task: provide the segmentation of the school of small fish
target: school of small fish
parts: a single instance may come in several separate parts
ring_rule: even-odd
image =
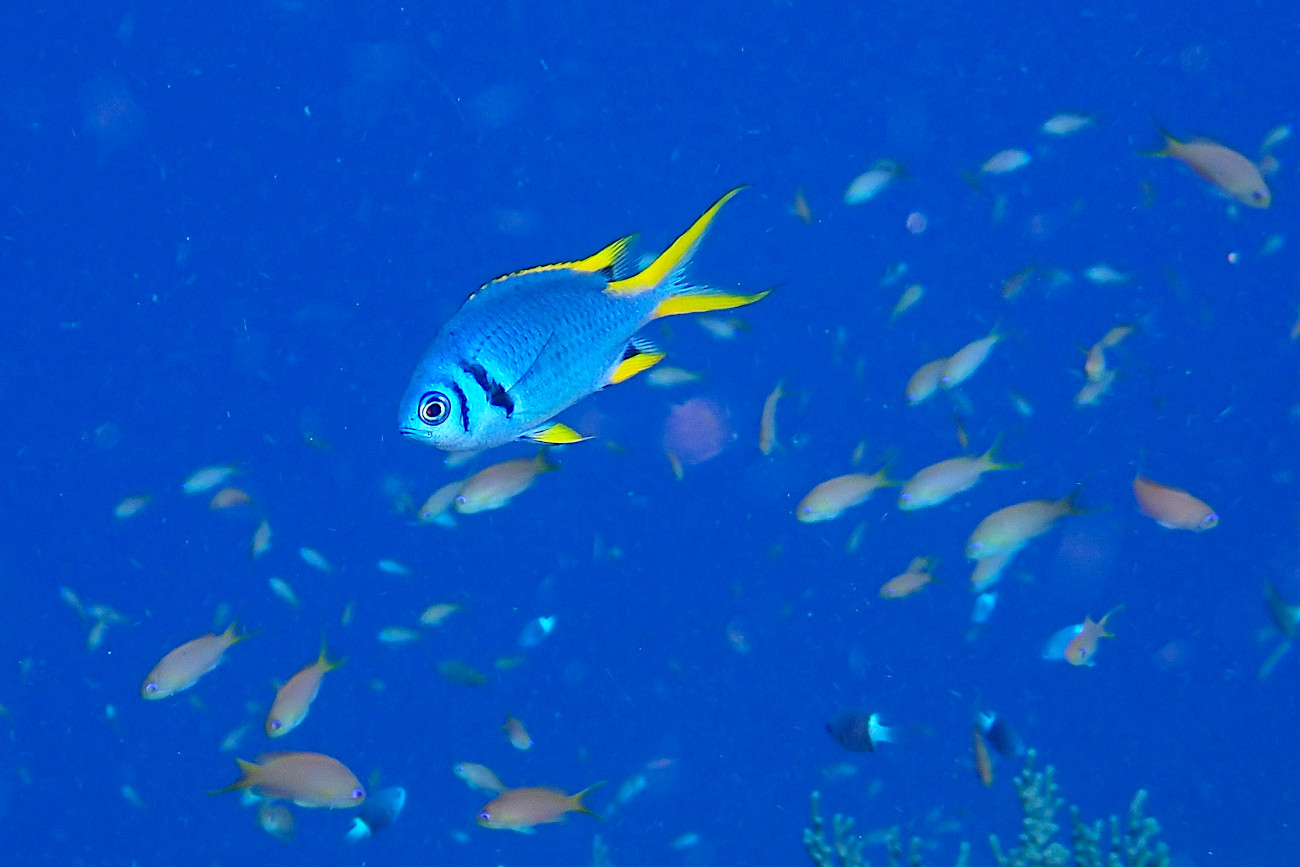
[[[636,260],[629,235],[584,258],[517,271],[485,282],[439,330],[415,368],[399,404],[400,435],[449,453],[444,465],[455,474],[421,500],[403,491],[393,497],[396,510],[410,523],[453,532],[461,522],[526,501],[546,515],[544,487],[564,483],[557,455],[601,434],[556,418],[597,391],[645,373],[644,382],[656,388],[700,387],[703,374],[659,364],[667,354],[638,333],[653,320],[684,314],[710,314],[759,303],[769,292],[725,292],[692,281],[687,269],[721,209],[744,188],[727,191],[659,255]],[[1016,329],[987,323],[999,314],[987,318],[941,358],[917,358],[911,379],[891,386],[904,414],[933,401],[951,400],[958,446],[943,455],[891,450],[875,472],[860,471],[866,441],[846,461],[827,457],[824,476],[767,508],[786,511],[801,525],[822,525],[886,500],[876,492],[897,487],[887,506],[933,522],[936,550],[944,545],[970,562],[969,591],[937,577],[941,558],[912,551],[871,558],[870,568],[891,617],[940,593],[969,592],[975,597],[967,637],[975,641],[995,613],[998,585],[1019,555],[1067,519],[1118,505],[1119,493],[1081,484],[1073,490],[1047,490],[1033,481],[1032,466],[1001,460],[1002,434],[983,453],[969,454],[965,420],[976,413],[962,389],[1004,353],[1015,352]],[[363,840],[395,823],[408,798],[401,786],[371,791],[344,761],[322,752],[249,750],[256,760],[236,758],[238,778],[211,793],[243,792],[256,808],[256,824],[272,837],[288,842],[296,832],[293,807],[357,810],[349,840]],[[662,443],[674,475],[713,458],[738,439],[754,444],[763,461],[778,462],[803,445],[799,426],[799,375],[776,381],[753,417],[753,440],[733,430],[727,408],[697,397],[671,408]],[[528,833],[577,813],[598,817],[583,801],[602,781],[572,793],[550,785],[507,786],[485,765],[460,761],[451,772],[489,800],[470,819],[480,827]],[[241,631],[230,612],[219,612],[225,625],[167,649],[169,631],[157,630],[158,661],[141,680],[140,696],[153,703],[207,688],[228,655],[257,654],[258,636]],[[312,705],[327,698],[334,679],[354,676],[322,641],[315,657],[263,659],[282,679],[267,694],[261,729],[268,740],[310,741]],[[1273,203],[1264,165],[1206,138],[1182,141],[1162,131],[1163,147],[1144,156],[1178,162],[1233,204],[1262,211]],[[1191,467],[1151,466],[1156,482],[1140,462],[1131,487],[1132,507],[1160,528],[1200,534],[1219,526],[1221,514],[1178,483],[1208,489],[1216,500],[1230,482],[1201,480]],[[256,521],[246,551],[257,562],[273,549],[272,516],[264,515],[247,467],[228,462],[201,467],[184,479],[179,490],[215,512]],[[1139,355],[1146,324],[1121,320],[1086,349],[1075,404],[1099,413],[1124,364]],[[1125,606],[1093,599],[1095,608],[1043,639],[1042,659],[1068,663],[1059,670],[1095,668],[1101,647],[1123,644],[1111,628]],[[905,739],[874,710],[850,707],[831,714],[824,728],[837,745],[854,754],[906,748]],[[996,759],[1023,756],[1024,742],[1002,715],[974,708],[970,763],[983,786],[993,785]],[[431,602],[370,636],[398,653],[473,615],[471,607],[452,600]],[[847,207],[904,195],[909,173],[900,162],[881,157],[851,181],[841,198]],[[972,163],[964,179],[981,192],[1049,157],[1014,146]],[[69,587],[58,592],[88,627],[87,649],[99,649],[108,629],[131,621],[107,605],[86,603]],[[520,657],[501,656],[490,674],[453,657],[439,660],[433,671],[453,683],[477,689],[520,663]],[[1270,672],[1296,638],[1300,611],[1269,586],[1266,605],[1284,639],[1260,675]],[[1003,302],[1041,284],[1049,291],[1074,279],[1066,272],[1031,264],[1001,284]],[[1056,138],[1098,133],[1097,118],[1065,112],[1043,122],[1040,133]],[[918,282],[904,288],[882,328],[937,301],[937,291]],[[132,492],[110,510],[117,521],[128,522],[166,507],[164,496]],[[1118,291],[1134,277],[1100,262],[1078,272],[1099,293]],[[312,577],[325,580],[339,571],[325,546],[300,545],[295,552]],[[523,624],[517,644],[526,654],[545,642],[556,626],[555,616],[539,615]],[[265,585],[297,617],[310,591],[272,574]],[[998,488],[1005,505],[987,514],[969,514],[963,496],[979,485]],[[499,728],[516,751],[544,751],[518,717],[508,713]],[[417,573],[397,559],[368,560],[367,569],[385,580],[418,581]],[[703,316],[699,323],[716,338],[730,340],[747,330],[743,320]],[[621,808],[645,789],[649,766],[621,785],[606,814]],[[537,444],[537,454],[491,460],[487,451],[517,441]],[[815,233],[818,219],[801,188],[789,211]],[[727,638],[739,654],[750,647],[743,620],[727,624]],[[229,734],[220,749],[240,753],[255,724]],[[869,517],[848,535],[847,551],[859,552]],[[889,268],[881,286],[901,285],[907,262]],[[924,217],[913,211],[908,231],[925,231]],[[1013,394],[1017,412],[1028,419],[1034,408]],[[697,838],[682,834],[675,848],[695,846]],[[597,543],[596,557],[623,556]],[[1286,138],[1274,134],[1263,149],[1267,153]],[[486,465],[472,471],[458,468],[481,459]]]

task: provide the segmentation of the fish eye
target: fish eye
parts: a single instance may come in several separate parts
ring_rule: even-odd
[[[1265,200],[1266,195],[1265,191],[1256,189],[1251,192],[1251,196],[1252,200],[1257,202]]]
[[[479,813],[477,817],[479,821],[491,821],[491,816],[490,811],[484,810]]]
[[[424,394],[420,400],[418,410],[419,417],[426,425],[437,426],[441,424],[449,417],[451,410],[451,401],[446,395],[440,392],[435,391]]]
[[[1219,519],[1218,513],[1210,513],[1202,519],[1201,525],[1205,530],[1217,526]]]
[[[270,723],[270,728],[274,730],[278,730],[282,726],[282,722],[277,719],[273,719]]]
[[[361,799],[365,797],[365,792],[363,788],[358,787],[351,791],[351,799],[356,800]]]
[[[144,690],[148,693],[152,693],[157,692],[159,688],[157,684],[153,682],[150,682],[145,685]]]

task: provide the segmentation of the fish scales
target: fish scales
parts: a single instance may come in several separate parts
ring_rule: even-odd
[[[511,396],[512,408],[506,415],[518,423],[529,427],[554,415],[601,386],[610,371],[622,357],[626,345],[648,317],[661,294],[623,298],[604,294],[608,283],[602,275],[562,270],[517,275],[486,287],[466,304],[461,315],[448,322],[446,352],[463,370],[476,363]]]
[[[451,452],[479,450],[522,439],[551,444],[579,441],[585,437],[552,419],[560,412],[608,384],[620,382],[654,365],[665,356],[644,341],[635,341],[636,332],[655,317],[727,309],[753,303],[768,294],[734,295],[691,283],[684,273],[699,243],[722,205],[739,191],[735,189],[721,198],[666,250],[644,269],[628,274],[625,237],[584,260],[530,268],[495,279],[481,288],[443,325],[418,364],[402,401],[399,419],[401,433]]]

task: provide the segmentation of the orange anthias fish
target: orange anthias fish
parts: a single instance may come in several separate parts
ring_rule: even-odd
[[[880,597],[886,599],[898,599],[912,594],[922,589],[934,580],[930,571],[932,563],[929,557],[916,557],[911,562],[905,572],[892,578],[882,586],[879,592]]]
[[[1263,209],[1271,205],[1271,193],[1258,166],[1240,153],[1219,143],[1206,139],[1196,139],[1183,143],[1165,132],[1165,148],[1151,155],[1177,159],[1204,180],[1212,184],[1226,196],[1249,207]]]
[[[533,833],[536,825],[563,821],[566,813],[577,812],[602,818],[582,804],[583,797],[604,783],[599,782],[573,795],[568,795],[558,789],[547,787],[522,787],[505,791],[481,809],[477,817],[477,823],[484,828],[512,830],[523,833]]]
[[[1065,660],[1072,665],[1078,666],[1087,664],[1096,650],[1098,642],[1102,637],[1114,637],[1112,633],[1105,631],[1108,619],[1124,606],[1120,605],[1112,609],[1095,623],[1090,616],[1086,617],[1078,632],[1066,646],[1064,653]]]
[[[233,621],[222,634],[210,633],[185,643],[166,654],[146,677],[141,689],[142,697],[149,700],[161,699],[191,687],[201,678],[220,664],[227,648],[250,636],[236,634],[236,625]]]
[[[312,664],[299,671],[279,689],[264,724],[267,735],[273,738],[282,736],[293,730],[305,720],[318,693],[324,675],[342,665],[344,660],[329,660],[323,643],[318,659]]]
[[[252,789],[265,798],[289,800],[300,806],[312,808],[349,808],[359,806],[365,801],[366,792],[352,771],[336,759],[319,753],[303,752],[264,753],[256,764],[237,759],[242,774],[241,778],[228,786],[210,793],[217,794],[244,789]]]
[[[1141,476],[1135,476],[1133,483],[1134,494],[1141,512],[1166,528],[1202,532],[1215,527],[1219,522],[1219,516],[1210,506],[1184,490],[1163,485]]]

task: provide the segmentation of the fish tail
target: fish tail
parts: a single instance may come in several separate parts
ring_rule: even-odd
[[[257,764],[236,758],[242,777],[229,785],[219,789],[207,792],[209,796],[217,795],[253,787],[257,782],[257,774],[260,769]]]
[[[1107,631],[1107,625],[1110,618],[1125,607],[1122,603],[1114,607],[1101,618],[1097,625],[1100,637],[1115,637],[1113,633]]]
[[[605,785],[605,781],[599,781],[569,797],[572,804],[570,810],[574,812],[578,812],[593,816],[598,819],[603,819],[603,817],[586,807],[582,802],[583,798],[599,787]]]
[[[541,448],[533,460],[538,473],[553,471],[561,469],[560,465],[548,461],[547,456],[548,448]]]
[[[327,672],[335,670],[345,663],[346,658],[341,657],[333,660],[329,659],[326,639],[322,635],[321,648],[318,657],[317,664],[322,666],[323,670]]]
[[[1157,150],[1139,151],[1137,155],[1156,158],[1176,156],[1178,148],[1182,143],[1153,114],[1151,118],[1155,125],[1162,144]]]
[[[632,276],[609,283],[605,290],[614,295],[633,296],[656,290],[663,290],[666,296],[655,308],[649,319],[683,314],[730,309],[753,303],[765,296],[767,292],[745,295],[726,293],[691,285],[685,281],[684,274],[701,242],[721,208],[745,186],[727,192],[707,210],[661,254],[648,266]]]
[[[230,646],[254,636],[257,632],[251,632],[239,633],[238,620],[232,620],[222,634],[222,637],[228,639]]]
[[[1065,497],[1060,502],[1066,515],[1077,515],[1088,514],[1096,510],[1086,509],[1078,505],[1078,500],[1083,490],[1083,486],[1079,485]]]
[[[989,470],[1000,470],[1017,469],[1023,466],[1023,462],[1008,462],[1000,461],[997,457],[997,453],[1001,446],[1004,440],[1004,433],[999,433],[994,442],[982,457]]]

